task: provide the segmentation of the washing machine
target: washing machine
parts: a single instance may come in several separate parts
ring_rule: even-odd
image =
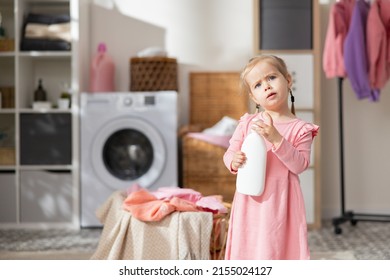
[[[97,227],[102,226],[96,217],[95,212],[107,199],[112,193],[118,190],[126,190],[136,183],[150,191],[165,186],[178,186],[177,139],[177,91],[160,91],[158,92],[146,92],[82,93],[80,98],[81,176],[81,227]]]

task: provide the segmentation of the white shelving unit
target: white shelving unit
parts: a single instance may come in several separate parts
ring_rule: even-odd
[[[15,93],[12,102],[3,100],[3,108],[0,108],[0,227],[78,227],[79,223],[78,188],[79,190],[78,135],[78,96],[80,80],[79,75],[80,64],[79,57],[79,20],[80,0],[0,0],[0,8],[7,37],[14,40],[15,49],[0,53],[0,91],[10,89]],[[29,13],[53,15],[66,14],[70,16],[72,40],[70,51],[21,51],[20,47],[25,16]],[[32,110],[33,96],[39,79],[42,79],[44,88],[47,92],[47,97],[53,108],[45,110]],[[71,108],[63,110],[55,108],[64,83],[69,85],[72,96]]]
[[[306,121],[320,125],[320,55],[319,20],[319,5],[318,0],[297,0],[293,1],[281,0],[254,0],[254,33],[254,53],[271,53],[284,59],[293,77],[293,86],[292,90],[295,96],[296,115]],[[316,137],[312,151],[311,164],[307,170],[300,175],[301,185],[305,201],[306,215],[308,226],[312,228],[317,228],[321,227],[320,202],[320,137]]]

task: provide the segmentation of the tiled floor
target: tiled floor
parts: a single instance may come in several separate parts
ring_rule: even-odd
[[[354,227],[349,223],[341,224],[342,234],[337,235],[334,233],[334,229],[330,221],[324,221],[321,229],[310,231],[308,238],[311,251],[320,252],[352,252],[356,259],[367,260],[390,260],[390,223],[386,222],[367,222],[359,221]]]
[[[41,251],[64,250],[92,251],[96,249],[101,233],[101,229],[90,229],[72,230],[54,229],[46,230],[16,229],[8,229],[4,230],[0,230],[0,251]]]
[[[330,221],[324,221],[322,229],[309,231],[308,239],[311,251],[318,258],[325,259],[332,254],[332,258],[342,259],[386,260],[390,259],[390,223],[372,222],[359,222],[355,227],[347,223],[342,225],[343,233],[339,235],[335,235]],[[66,251],[93,252],[97,246],[100,237],[101,229],[81,229],[80,231],[72,230],[22,230],[8,229],[6,230],[0,230],[0,252],[11,251],[46,251],[61,250]]]

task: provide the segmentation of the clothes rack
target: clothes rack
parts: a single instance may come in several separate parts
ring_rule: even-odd
[[[335,234],[341,234],[342,230],[340,226],[341,224],[349,221],[354,227],[358,221],[386,222],[390,222],[390,215],[374,214],[363,214],[355,213],[352,211],[345,211],[345,188],[344,165],[344,146],[343,123],[343,82],[344,78],[338,76],[338,94],[339,102],[338,106],[339,114],[339,121],[340,159],[340,178],[341,200],[341,216],[333,218],[332,222],[334,229]]]

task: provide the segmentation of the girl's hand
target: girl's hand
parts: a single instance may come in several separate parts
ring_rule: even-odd
[[[264,121],[264,122],[260,120],[254,121],[252,123],[252,129],[262,136],[268,141],[275,147],[278,147],[281,142],[282,142],[283,138],[278,131],[273,125],[273,120],[271,116],[266,112],[263,113]]]
[[[233,159],[231,165],[231,169],[234,171],[238,171],[238,167],[239,168],[244,164],[246,160],[246,155],[241,151],[239,151],[234,154]]]

